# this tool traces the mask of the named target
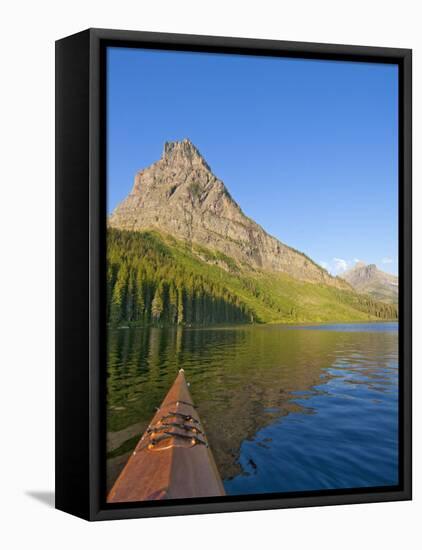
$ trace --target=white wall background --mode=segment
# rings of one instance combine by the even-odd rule
[[[0,168],[0,212],[1,266],[0,270],[1,360],[0,437],[1,451],[0,530],[3,548],[90,548],[162,547],[160,534],[172,548],[261,548],[266,546],[287,548],[336,549],[417,547],[421,531],[421,474],[417,467],[421,462],[420,417],[421,359],[419,314],[415,319],[414,389],[415,463],[415,500],[411,502],[139,520],[90,524],[54,510],[46,504],[54,485],[53,436],[54,378],[54,40],[89,27],[97,27],[369,45],[414,48],[414,81],[415,311],[419,313],[422,305],[419,278],[421,263],[419,239],[422,227],[420,179],[422,38],[418,2],[410,0],[356,0],[347,3],[340,0],[251,1],[205,0],[127,0],[19,1],[1,3],[0,120],[1,157]]]

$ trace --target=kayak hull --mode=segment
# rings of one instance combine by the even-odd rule
[[[128,502],[220,496],[226,494],[198,414],[193,404],[183,370],[181,370],[166,397],[136,447],[108,495],[107,503]]]

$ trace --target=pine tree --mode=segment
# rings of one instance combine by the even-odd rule
[[[175,286],[174,283],[171,283],[169,289],[169,300],[168,315],[168,319],[171,324],[175,324],[177,320],[178,308],[178,300],[177,291]]]
[[[157,287],[152,301],[151,308],[151,314],[153,322],[158,322],[162,315],[164,307],[164,292],[163,285],[161,282]]]
[[[184,320],[183,296],[183,288],[179,286],[177,289],[177,322],[178,324],[182,324]]]
[[[136,313],[135,320],[140,322],[143,318],[145,305],[144,295],[143,280],[142,272],[138,268],[136,276]]]
[[[126,300],[127,284],[127,269],[126,264],[122,264],[117,274],[117,278],[114,287],[112,295],[110,311],[110,320],[112,324],[117,324],[124,319],[124,312]]]
[[[128,279],[126,299],[125,310],[125,319],[128,321],[133,321],[135,317],[136,292],[135,272],[131,269]]]

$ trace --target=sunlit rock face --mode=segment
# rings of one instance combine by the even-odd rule
[[[166,142],[161,159],[136,174],[132,191],[116,208],[110,216],[108,222],[110,227],[134,231],[155,230],[166,233],[190,243],[198,244],[223,253],[235,260],[242,269],[256,269],[274,272],[283,272],[303,281],[322,283],[343,288],[350,288],[346,282],[334,277],[303,254],[289,247],[267,233],[262,227],[246,216],[231,196],[223,182],[214,175],[209,166],[196,147],[187,138],[182,141]],[[257,182],[257,193],[259,193],[259,182]]]
[[[358,292],[367,294],[378,300],[394,304],[398,304],[398,277],[394,275],[385,272],[377,268],[376,264],[366,264],[363,262],[357,262],[355,266],[342,274],[342,277]]]

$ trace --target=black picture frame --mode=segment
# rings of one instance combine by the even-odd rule
[[[404,49],[310,43],[97,29],[89,29],[56,42],[56,508],[88,520],[100,520],[282,508],[407,500],[412,496],[411,346],[412,342],[411,277],[412,77],[412,50]],[[106,151],[105,80],[105,48],[110,45],[173,50],[370,62],[398,64],[399,70],[399,351],[399,408],[400,482],[397,487],[322,491],[307,493],[233,497],[111,505],[105,503],[105,344],[104,290],[106,207],[105,170]]]

